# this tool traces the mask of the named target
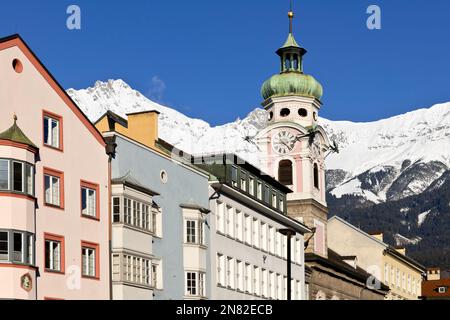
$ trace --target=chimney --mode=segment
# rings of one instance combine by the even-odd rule
[[[427,269],[427,280],[429,281],[440,280],[441,278],[440,269],[438,268],[431,268]]]
[[[369,234],[378,240],[382,242],[384,242],[383,233],[378,231],[370,233]]]
[[[146,146],[151,148],[155,148],[155,143],[158,138],[158,126],[159,112],[154,110],[127,114],[128,120],[128,125],[127,136],[132,139]]]

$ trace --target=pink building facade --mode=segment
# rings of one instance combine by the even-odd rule
[[[60,86],[18,35],[0,39],[0,244],[0,299],[66,299],[70,300],[87,299],[110,299],[109,244],[109,200],[108,157],[105,152],[105,143],[101,135]]]

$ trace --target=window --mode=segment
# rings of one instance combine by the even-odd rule
[[[48,146],[53,148],[62,150],[62,118],[56,115],[44,112],[44,118],[43,122],[44,132],[44,145]]]
[[[244,228],[245,240],[246,244],[251,245],[252,245],[252,220],[251,216],[247,215],[245,215],[245,224]]]
[[[282,248],[282,252],[281,256],[286,259],[287,257],[287,236],[283,235],[281,236]]]
[[[150,230],[155,233],[155,229],[150,224],[150,209],[149,205],[145,204],[142,204],[142,228],[146,230]]]
[[[239,241],[243,241],[243,215],[241,211],[236,210],[236,217],[235,215],[236,221],[236,237]]]
[[[235,278],[234,259],[230,257],[227,257],[227,268],[226,281],[228,288],[234,289],[235,287]]]
[[[238,169],[236,167],[232,166],[231,169],[231,176],[232,186],[234,187],[238,187]]]
[[[9,162],[10,161],[1,159],[0,162],[0,190],[8,190],[10,189],[9,184],[10,177],[9,176]]]
[[[409,293],[411,293],[411,275],[408,274],[407,291]]]
[[[114,197],[113,200],[113,223],[117,223],[121,222],[122,218],[121,217],[121,198],[119,197]]]
[[[259,248],[260,244],[260,225],[258,220],[257,219],[253,219],[253,246]]]
[[[132,221],[132,200],[127,198],[125,198],[124,201],[124,217],[125,215],[124,223],[130,225],[131,225]]]
[[[8,255],[9,251],[8,242],[8,232],[1,231],[0,234],[0,261],[5,261],[9,260]]]
[[[307,117],[308,115],[308,111],[306,109],[302,108],[300,108],[298,112],[299,116],[303,117]]]
[[[189,296],[205,296],[205,274],[200,272],[186,272],[186,295]]]
[[[270,226],[269,225],[268,238],[268,249],[271,254],[275,254],[275,231],[274,227]]]
[[[291,111],[290,113],[290,109],[286,108],[283,108],[280,112],[280,116],[282,117],[286,117],[290,115]]]
[[[404,272],[402,275],[402,287],[403,291],[406,291],[406,277]]]
[[[246,191],[247,191],[247,175],[245,171],[241,171],[240,186],[241,190]]]
[[[277,274],[277,298],[278,300],[282,300],[283,298],[283,276],[279,274]]]
[[[269,297],[272,299],[276,299],[276,276],[274,272],[269,272]]]
[[[400,280],[401,282],[400,277],[400,272],[397,268],[396,273],[396,284],[397,288],[399,288],[400,290],[401,285]]]
[[[262,183],[258,181],[257,184],[257,198],[260,200],[262,200]]]
[[[98,278],[99,270],[98,271],[99,259],[99,245],[90,243],[84,242],[83,241],[81,250],[82,254],[82,276],[92,278]]]
[[[387,284],[389,283],[389,266],[386,262],[385,266],[384,277],[384,283]]]
[[[86,182],[81,182],[81,215],[85,216],[99,219],[99,187],[98,185]]]
[[[249,179],[249,191],[250,195],[254,196],[255,194],[255,182],[254,178],[250,176]]]
[[[272,207],[276,208],[275,209],[277,208],[277,203],[278,205],[277,200],[277,195],[274,193],[272,193],[272,199],[271,203]]]
[[[278,209],[283,212],[284,212],[285,209],[283,196],[280,195],[279,200],[279,205]]]
[[[192,244],[193,244],[197,243],[196,234],[196,221],[195,221],[190,220],[186,221],[186,242]]]
[[[302,240],[300,239],[296,239],[295,242],[295,260],[300,266],[302,263]]]
[[[64,202],[63,195],[64,197],[63,189],[64,185],[63,184],[63,173],[57,171],[44,168],[44,176],[45,204],[62,208],[64,207]]]
[[[25,236],[21,233],[15,232],[13,234],[14,238],[13,247],[13,261],[16,262],[24,262],[24,257],[23,236]]]
[[[13,191],[20,192],[25,192],[24,187],[24,164],[20,162],[15,162],[14,160],[13,165]]]
[[[289,185],[293,185],[293,165],[291,161],[289,160],[283,160],[279,162],[278,174],[279,180],[280,183],[287,186]]]
[[[112,257],[112,281],[115,282],[121,281],[121,256],[118,254],[113,254]]]
[[[244,291],[244,266],[242,261],[236,261],[236,286],[239,291]]]
[[[266,185],[265,188],[264,196],[264,200],[268,205],[270,202],[270,187]]]
[[[262,250],[267,251],[268,251],[267,248],[267,225],[265,223],[261,222],[261,246]]]
[[[314,164],[314,186],[316,189],[320,189],[319,176],[319,169],[317,164]]]
[[[252,275],[252,266],[249,264],[245,264],[245,290],[247,293],[251,293],[253,292],[252,289],[253,280]]]
[[[412,284],[412,292],[415,296],[416,294],[416,279],[413,279]]]
[[[140,223],[141,213],[141,203],[137,201],[133,201],[133,217],[132,221],[133,221],[132,225],[139,228],[141,227]]]
[[[217,254],[217,281],[218,285],[223,286],[225,286],[226,285],[225,280],[225,268],[226,270],[225,262],[225,258],[223,255],[219,254]]]
[[[153,269],[151,270],[152,278],[151,283],[154,288],[159,288],[158,277],[158,265],[156,264],[152,264],[151,268]]]
[[[221,233],[224,233],[224,204],[221,202],[217,202],[217,213],[216,217],[217,231]]]
[[[27,240],[28,247],[27,245],[27,263],[31,265],[34,265],[34,236],[32,235],[28,235],[27,238],[28,242]]]
[[[151,222],[152,220],[151,226],[151,230],[155,235],[159,236],[158,225],[159,222],[158,221],[161,213],[161,209],[155,208],[157,207],[152,207],[152,215]]]
[[[34,196],[34,166],[24,162],[5,159],[0,159],[0,191],[11,191],[15,193],[23,193],[29,195]]]
[[[440,294],[445,294],[447,292],[447,288],[445,287],[440,287],[439,286],[438,291]]]
[[[64,273],[64,237],[46,234],[44,235],[45,243],[45,267],[46,271],[55,272],[59,272]]]
[[[281,233],[277,232],[276,231],[275,242],[276,255],[280,257],[282,256],[282,244]]]
[[[254,294],[258,296],[261,294],[261,288],[260,275],[260,271],[259,267],[255,266],[254,265],[253,276],[253,282]]]
[[[227,210],[226,231],[228,236],[233,237],[234,237],[234,226],[235,228],[234,221],[234,210],[232,207],[228,206],[227,205]]]
[[[261,292],[263,297],[268,297],[268,273],[266,269],[262,269],[261,274]]]

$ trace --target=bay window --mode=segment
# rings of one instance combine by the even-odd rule
[[[34,166],[31,165],[25,162],[13,160],[5,159],[0,159],[0,191],[9,191],[15,193],[22,193],[27,195],[34,196]]]
[[[9,259],[8,257],[9,253],[8,236],[8,232],[4,231],[1,231],[0,234],[0,261],[8,261]]]
[[[159,211],[151,206],[149,203],[129,198],[130,197],[113,196],[112,201],[112,215],[113,223],[122,223],[126,225],[157,234],[157,222]],[[99,196],[94,193],[97,198]]]
[[[204,221],[202,220],[186,220],[185,225],[185,243],[190,244],[200,245],[204,245],[205,243],[204,232]]]
[[[13,263],[19,264],[34,265],[34,235],[30,233],[21,231],[11,230],[0,230],[0,261],[5,261]]]
[[[186,284],[185,288],[186,296],[190,296],[203,297],[205,296],[205,280],[206,276],[205,273],[199,272],[186,272]]]
[[[8,160],[0,159],[0,190],[8,190],[10,189],[9,184],[10,179],[9,176],[9,162]]]

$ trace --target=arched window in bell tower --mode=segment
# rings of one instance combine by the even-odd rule
[[[297,54],[294,54],[293,65],[294,72],[295,71],[299,71],[299,59]]]
[[[289,160],[283,160],[279,162],[278,177],[279,182],[286,186],[293,185],[293,165],[291,161]]]
[[[318,189],[320,189],[319,176],[319,169],[317,164],[314,164],[314,187]]]

